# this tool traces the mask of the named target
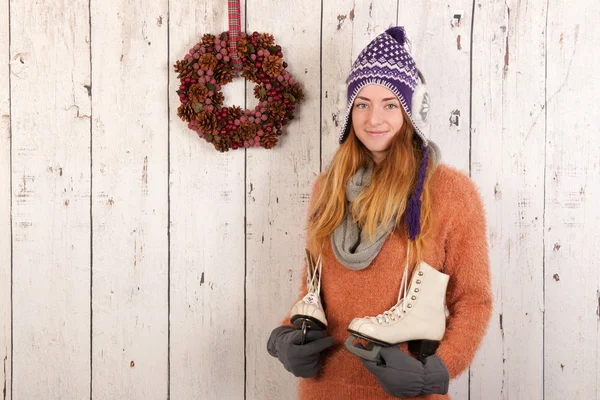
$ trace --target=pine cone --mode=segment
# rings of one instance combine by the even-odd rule
[[[258,36],[257,43],[259,48],[267,48],[273,45],[274,43],[274,37],[268,33],[264,33]]]
[[[178,107],[177,112],[177,116],[178,114],[179,118],[186,122],[189,122],[195,118],[195,114],[190,102],[185,104],[182,104]]]
[[[303,100],[304,99],[304,95],[299,83],[295,82],[289,89],[290,94],[294,97],[291,101],[299,102]]]
[[[267,149],[270,149],[274,147],[277,143],[278,139],[276,135],[264,135],[260,140],[260,142],[261,146]]]
[[[210,34],[204,34],[201,41],[201,45],[208,48],[209,47],[213,47],[214,45],[214,41],[216,38],[214,35]]]
[[[174,66],[175,68],[175,72],[178,73],[177,78],[180,79],[184,79],[188,77],[190,77],[194,75],[195,71],[192,66],[193,62],[188,61],[184,60],[178,60]]]
[[[239,38],[237,42],[236,47],[239,57],[243,57],[248,53],[249,49],[247,45],[248,45],[248,40],[245,38]]]
[[[223,105],[224,100],[224,96],[221,92],[217,92],[213,95],[212,100],[212,104],[213,104],[215,108],[221,108]]]
[[[227,118],[231,120],[239,119],[243,113],[241,108],[238,106],[233,106],[229,108],[228,109]]]
[[[218,61],[214,55],[210,53],[206,53],[199,58],[198,62],[200,66],[201,69],[205,70],[205,71],[214,69],[217,65]]]
[[[227,152],[232,146],[233,142],[231,138],[229,136],[225,135],[217,135],[219,136],[214,136],[213,144],[218,151],[221,152]]]
[[[214,71],[214,78],[219,84],[224,85],[233,81],[234,77],[234,73],[232,68],[228,65],[223,63],[218,66]]]
[[[242,139],[245,140],[252,140],[256,135],[257,131],[257,127],[254,123],[248,122],[243,122],[240,126],[239,131]]]
[[[242,71],[241,76],[254,82],[256,82],[258,78],[258,76],[257,78],[258,70],[254,64],[249,63],[244,66]]]
[[[282,60],[280,57],[271,55],[267,57],[263,60],[262,67],[264,71],[268,76],[273,77],[279,76],[283,69]]]
[[[286,113],[286,105],[282,102],[278,101],[276,102],[271,102],[269,105],[269,112],[271,116],[274,120],[281,120],[285,117]]]
[[[225,31],[220,34],[219,35],[219,40],[228,42],[227,41],[229,40],[229,35],[228,31]]]
[[[180,74],[185,71],[187,70],[187,68],[188,62],[185,60],[177,60],[175,64],[174,65],[174,69],[176,73]]]
[[[267,100],[267,91],[265,87],[266,86],[260,85],[256,85],[254,88],[254,96],[261,101],[263,101]]]
[[[203,131],[209,133],[213,132],[217,125],[217,119],[213,112],[203,111],[195,116],[198,124]]]
[[[191,85],[187,93],[188,98],[193,102],[203,103],[205,100],[208,94],[208,89],[205,85],[201,84],[194,84],[192,85]]]

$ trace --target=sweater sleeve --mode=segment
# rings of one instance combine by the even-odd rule
[[[443,272],[450,276],[446,296],[446,305],[450,314],[447,318],[446,331],[436,353],[443,361],[448,369],[451,379],[455,378],[470,365],[487,330],[493,307],[485,215],[481,198],[473,181],[462,173],[458,173],[452,183],[454,198],[449,200],[452,216],[449,221],[449,229],[445,244],[446,258]]]
[[[307,262],[304,256],[304,264],[302,268],[301,275],[301,279],[299,293],[300,293],[297,299],[290,305],[288,313],[284,319],[282,320],[281,325],[292,325],[290,319],[290,315],[291,309],[295,303],[303,298],[307,291],[306,279],[307,277]],[[319,175],[313,184],[312,189],[307,215],[305,221],[305,225],[307,228],[309,219],[314,210],[317,196],[321,179],[323,175]],[[306,242],[306,248],[308,248],[309,235],[307,231],[306,236],[305,244]],[[317,255],[313,254],[316,259]]]

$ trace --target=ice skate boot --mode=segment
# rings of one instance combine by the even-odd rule
[[[302,341],[304,345],[307,329],[321,330],[325,330],[327,326],[327,322],[321,302],[320,291],[322,264],[321,254],[319,256],[316,264],[308,249],[306,249],[307,269],[307,294],[293,306],[291,313],[290,321],[298,328],[303,330]]]
[[[397,303],[387,311],[374,317],[354,318],[347,329],[352,334],[345,342],[346,349],[356,355],[369,360],[376,361],[380,359],[379,353],[382,347],[408,342],[409,349],[419,360],[423,361],[425,357],[434,354],[444,334],[446,318],[445,307],[445,297],[449,276],[436,270],[425,262],[421,262],[414,270],[409,289],[406,289],[407,275],[407,268],[405,268]],[[364,339],[369,342],[364,350],[353,345],[353,341],[359,338]],[[401,296],[404,288],[404,297]]]

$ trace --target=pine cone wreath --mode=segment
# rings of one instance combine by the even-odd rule
[[[200,66],[200,68],[206,71],[211,70],[215,68],[218,62],[217,58],[214,55],[210,53],[206,53],[199,58],[198,62]]]
[[[205,85],[201,84],[192,84],[188,90],[187,95],[189,99],[193,102],[203,103],[205,100],[208,94],[208,89]]]
[[[276,135],[264,135],[260,140],[260,142],[261,146],[267,149],[270,149],[274,147],[277,143],[278,139]]]
[[[273,77],[279,76],[283,69],[282,58],[272,55],[267,57],[263,60],[262,67],[264,71],[268,76]]]
[[[217,123],[217,119],[213,112],[203,111],[201,113],[197,114],[196,119],[201,129],[205,132],[211,132],[216,129]]]
[[[195,118],[195,114],[193,109],[190,103],[185,103],[187,104],[182,104],[178,107],[177,112],[178,117],[184,121],[189,122]]]

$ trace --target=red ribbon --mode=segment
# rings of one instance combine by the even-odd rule
[[[229,33],[230,43],[230,57],[232,61],[235,72],[242,69],[242,62],[237,53],[237,42],[240,36],[240,25],[241,21],[240,4],[240,0],[228,0]]]

